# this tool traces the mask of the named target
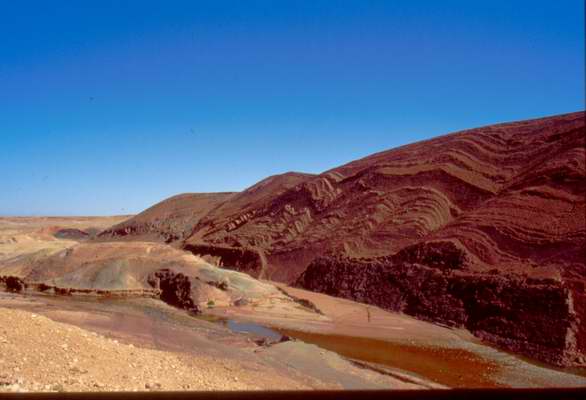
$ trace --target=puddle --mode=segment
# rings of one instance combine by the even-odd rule
[[[225,324],[231,331],[241,333],[249,333],[266,338],[271,340],[278,341],[282,339],[282,335],[276,331],[266,327],[257,324],[245,322],[239,322],[232,320],[227,320]]]
[[[268,339],[273,342],[277,342],[282,339],[283,335],[276,330],[274,330],[265,326],[250,322],[237,321],[232,319],[228,319],[214,315],[204,314],[194,315],[192,317],[199,319],[220,324],[226,327],[231,331],[237,333],[249,334]]]

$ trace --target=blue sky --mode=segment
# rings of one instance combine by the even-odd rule
[[[0,1],[0,215],[100,215],[134,213],[176,193],[241,190],[266,176],[291,170],[316,173],[377,151],[457,130],[501,122],[584,110],[584,4],[582,0],[544,1],[383,0],[231,1]]]

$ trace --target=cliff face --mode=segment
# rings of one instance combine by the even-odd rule
[[[176,236],[175,244],[198,255],[212,257],[222,264],[254,275],[379,305],[443,323],[467,327],[479,336],[513,349],[558,364],[584,363],[586,351],[586,180],[584,112],[496,125],[464,131],[378,153],[317,175],[285,174],[266,179],[243,192],[230,196],[201,215],[190,231]]]
[[[524,354],[557,365],[585,365],[584,330],[580,323],[583,316],[576,308],[577,302],[571,287],[561,281],[549,278],[532,278],[520,275],[474,274],[460,271],[457,262],[441,261],[437,265],[433,259],[415,259],[400,253],[395,256],[378,258],[369,261],[338,258],[321,258],[314,261],[299,278],[296,284],[307,289],[375,305],[385,309],[406,313],[421,319],[467,329],[477,336],[512,351]]]

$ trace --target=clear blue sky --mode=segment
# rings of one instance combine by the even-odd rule
[[[288,171],[319,172],[374,152],[453,131],[493,123],[584,110],[584,1],[437,0],[177,1],[16,1],[0,0],[0,215],[99,215],[137,212],[176,193],[240,190],[269,175]]]

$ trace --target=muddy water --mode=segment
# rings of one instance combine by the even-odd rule
[[[350,359],[376,364],[413,373],[419,376],[450,387],[503,387],[502,383],[497,383],[493,376],[499,370],[498,365],[463,349],[417,346],[369,338],[337,335],[312,333],[304,331],[278,328],[269,328],[254,323],[237,321],[211,315],[202,315],[196,317],[212,322],[219,323],[238,333],[247,333],[278,340],[283,334],[310,344],[316,345]]]
[[[226,325],[231,331],[241,333],[252,334],[267,338],[273,340],[280,340],[283,336],[277,332],[273,330],[257,324],[253,323],[242,322],[238,322],[233,320],[228,320]]]
[[[283,335],[275,330],[256,323],[245,321],[239,321],[225,318],[209,314],[201,314],[197,315],[192,315],[194,318],[223,325],[224,326],[234,333],[245,334],[268,339],[274,342],[278,342],[282,339]]]
[[[497,365],[479,357],[472,353],[462,349],[456,349],[433,347],[422,347],[405,344],[400,344],[374,339],[367,338],[313,333],[283,329],[276,329],[281,333],[318,346],[337,353],[348,358],[378,364],[411,372],[439,383],[451,387],[498,387],[503,386],[491,378],[498,370]]]

